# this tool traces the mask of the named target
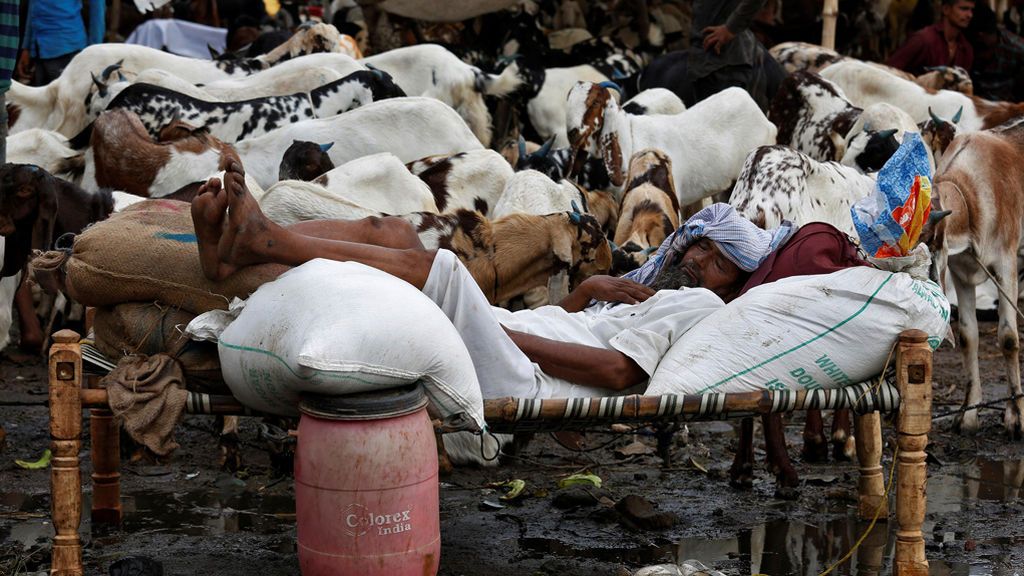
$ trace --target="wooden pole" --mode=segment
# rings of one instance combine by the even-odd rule
[[[917,330],[910,330],[901,334],[897,350],[897,382],[901,397],[901,403],[897,423],[897,439],[899,450],[897,468],[896,512],[898,523],[893,571],[894,576],[928,576],[928,562],[925,556],[925,544],[921,530],[926,510],[926,488],[927,476],[925,451],[931,424],[931,401],[932,397],[931,376],[931,350],[927,341],[927,334]]]
[[[823,13],[822,12],[823,19],[822,38],[821,45],[826,48],[831,50],[835,50],[836,23],[838,14],[838,0],[824,0]]]
[[[49,389],[51,450],[53,455],[51,474],[51,512],[55,533],[53,541],[51,576],[82,576],[82,567],[81,546],[78,533],[81,518],[82,498],[79,459],[82,412],[80,393],[81,383],[81,358],[78,333],[68,330],[62,330],[55,334],[49,357]]]
[[[119,524],[122,518],[122,510],[120,498],[120,444],[119,423],[110,410],[103,408],[92,408],[90,412],[90,432],[93,491],[91,516],[93,523]]]
[[[858,514],[860,519],[870,521],[878,514],[880,520],[888,520],[888,504],[884,486],[885,480],[881,463],[883,447],[881,432],[881,419],[878,411],[854,417],[856,448],[860,474],[858,486],[859,505]]]

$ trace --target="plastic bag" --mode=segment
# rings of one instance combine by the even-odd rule
[[[851,207],[852,218],[863,247],[870,257],[879,258],[906,256],[916,244],[930,213],[931,205],[931,175],[926,148],[918,133],[907,133],[901,146],[878,173],[875,193],[860,200]]]

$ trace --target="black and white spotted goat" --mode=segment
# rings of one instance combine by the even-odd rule
[[[151,135],[158,136],[161,128],[174,120],[180,120],[194,126],[203,126],[209,129],[211,135],[223,141],[231,143],[265,134],[284,125],[314,118],[324,118],[336,115],[376,100],[405,96],[385,72],[365,70],[356,72],[306,93],[265,97],[233,102],[224,102],[204,100],[166,88],[147,84],[132,84],[121,87],[106,106],[106,110],[125,109],[137,115]],[[116,93],[114,88],[99,91],[91,103],[92,107],[102,105],[104,94]]]

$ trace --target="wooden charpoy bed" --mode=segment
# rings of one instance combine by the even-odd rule
[[[897,526],[893,574],[900,576],[924,576],[929,574],[922,529],[926,508],[926,448],[931,425],[932,355],[925,332],[910,329],[900,334],[896,347],[894,383],[884,378],[836,390],[713,393],[701,395],[630,396],[541,400],[508,398],[485,401],[485,418],[493,432],[545,431],[584,428],[613,423],[668,422],[729,419],[767,413],[850,408],[856,413],[855,428],[860,475],[858,486],[858,515],[865,520],[890,516],[882,463],[881,413],[896,413],[897,453],[895,518]],[[49,353],[49,392],[51,447],[53,453],[51,477],[52,519],[56,533],[53,540],[51,575],[83,575],[81,544],[78,533],[82,510],[82,482],[79,458],[83,409],[89,408],[93,491],[91,516],[94,523],[117,523],[121,520],[119,442],[119,425],[108,407],[105,389],[86,387],[99,379],[83,377],[83,354],[78,333],[66,330],[55,333]],[[231,397],[189,392],[186,412],[229,415],[253,414]]]

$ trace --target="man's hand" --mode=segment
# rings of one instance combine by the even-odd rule
[[[30,82],[33,74],[33,66],[28,51],[23,49],[19,54],[15,69],[15,79],[22,82]]]
[[[705,27],[702,31],[702,35],[704,36],[703,47],[706,51],[714,50],[716,54],[720,54],[722,48],[732,41],[735,36],[725,25]]]
[[[565,309],[571,312],[582,311],[592,299],[596,300],[632,304],[645,301],[656,292],[652,288],[625,278],[603,275],[595,275],[586,279],[567,297],[559,304]]]

